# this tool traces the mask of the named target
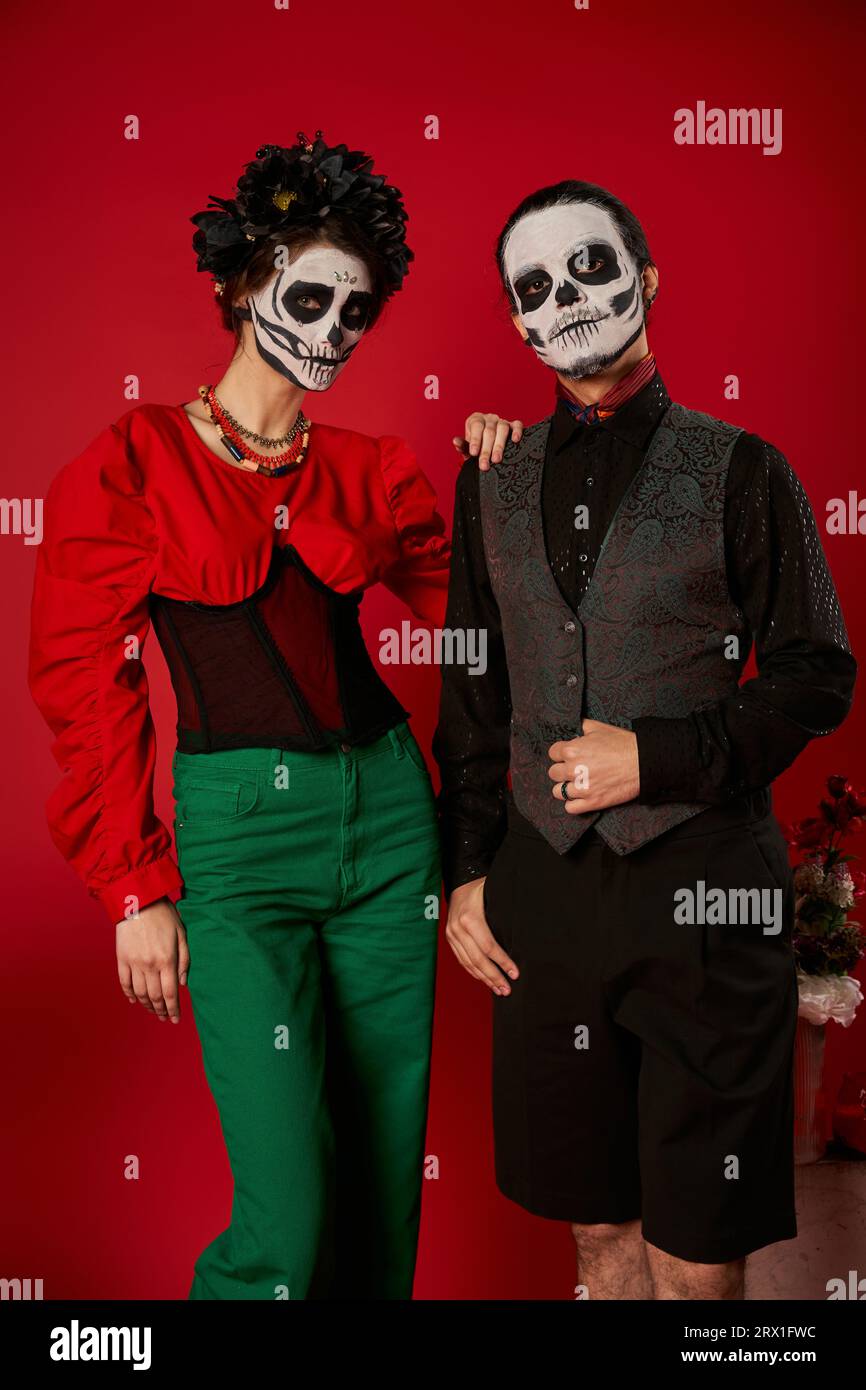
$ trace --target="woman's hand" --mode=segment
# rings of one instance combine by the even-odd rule
[[[497,943],[487,923],[483,903],[484,876],[456,888],[451,895],[446,930],[446,938],[459,962],[468,973],[492,989],[495,994],[506,997],[511,992],[506,975],[515,980],[519,973],[515,964]]]
[[[516,443],[521,439],[524,427],[520,420],[509,421],[491,413],[476,412],[467,417],[464,428],[465,438],[455,436],[452,441],[457,452],[463,456],[479,456],[479,469],[488,471],[491,461],[496,464],[502,461],[504,447],[510,439]]]
[[[184,925],[169,898],[162,898],[140,910],[138,916],[122,920],[116,926],[116,945],[119,980],[124,993],[132,1004],[137,1001],[161,1019],[170,1018],[174,1024],[180,1021],[179,983],[185,986],[189,965],[189,952]]]

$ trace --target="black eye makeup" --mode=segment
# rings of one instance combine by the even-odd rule
[[[519,302],[522,313],[530,312],[540,307],[545,301],[550,293],[552,286],[551,276],[545,270],[537,269],[522,273],[514,283],[514,291]]]
[[[353,331],[360,331],[365,328],[369,319],[372,307],[372,295],[367,292],[352,291],[347,298],[340,315],[343,326]]]
[[[335,290],[323,284],[298,280],[292,283],[282,294],[281,301],[286,312],[297,321],[305,324],[314,322],[321,318],[332,304]]]
[[[567,267],[570,275],[584,284],[601,285],[617,279],[621,273],[615,249],[606,242],[596,242],[583,245],[567,260]]]

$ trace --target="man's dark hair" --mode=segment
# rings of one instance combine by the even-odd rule
[[[558,204],[591,203],[606,210],[616,225],[626,248],[634,258],[640,276],[647,264],[653,263],[646,237],[641,224],[632,211],[616,196],[600,186],[580,180],[564,180],[556,184],[542,188],[524,198],[507,219],[496,244],[495,257],[501,281],[510,301],[514,303],[504,266],[504,250],[509,234],[517,222],[526,215]]]

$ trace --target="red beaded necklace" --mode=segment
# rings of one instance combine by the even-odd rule
[[[220,439],[233,459],[244,469],[273,476],[279,476],[299,466],[305,458],[309,441],[310,423],[300,410],[288,435],[288,447],[280,454],[270,457],[258,453],[242,440],[238,432],[237,424],[216,398],[213,385],[201,385],[199,393]]]

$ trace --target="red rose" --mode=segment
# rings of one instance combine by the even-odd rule
[[[850,785],[845,777],[840,775],[831,775],[827,780],[827,787],[831,796],[838,799],[850,792]]]
[[[795,828],[795,842],[796,846],[803,849],[816,847],[823,843],[826,833],[826,825],[814,817],[810,817],[800,822]]]
[[[819,803],[822,816],[826,823],[834,827],[839,826],[839,818],[845,807],[846,803],[843,801],[829,801],[823,798]]]
[[[852,818],[852,813],[846,799],[835,803],[836,809],[835,824],[840,831],[847,833],[849,829]]]

